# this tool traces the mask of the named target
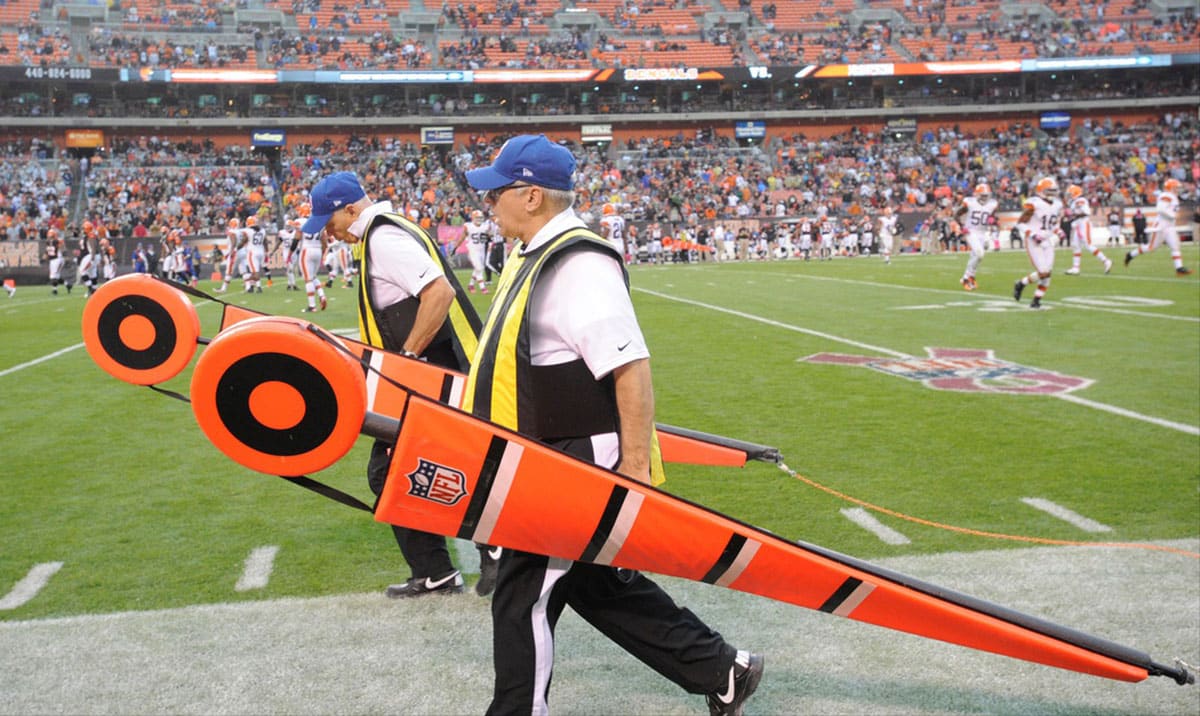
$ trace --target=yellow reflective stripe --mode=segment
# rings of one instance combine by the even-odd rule
[[[665,469],[657,430],[652,426],[650,458],[650,481],[651,485],[656,487],[662,484],[666,481]]]
[[[374,308],[370,298],[369,288],[371,282],[369,262],[360,259],[359,297],[358,323],[361,342],[377,347],[382,347],[382,340],[375,319]],[[366,237],[362,238],[355,246],[365,247]],[[364,250],[360,249],[360,257]]]
[[[471,362],[471,368],[464,390],[464,398],[461,405],[463,411],[473,412],[476,386],[480,364],[486,347],[491,344],[492,336],[501,322],[502,316],[498,315],[498,309],[505,304],[513,279],[525,262],[525,258],[521,253],[521,244],[517,243],[503,269],[497,283],[497,289],[493,296],[492,307],[485,319]]]
[[[517,388],[518,344],[526,308],[529,298],[531,282],[527,280],[520,287],[520,291],[515,298],[506,320],[502,324],[495,351],[495,358],[490,395],[492,421],[513,429],[518,429]]]

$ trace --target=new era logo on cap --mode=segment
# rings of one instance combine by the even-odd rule
[[[572,190],[576,161],[569,150],[551,141],[544,135],[519,135],[508,140],[503,146],[491,166],[470,170],[465,174],[471,188],[481,191],[496,189],[521,181],[543,187],[560,190]]]

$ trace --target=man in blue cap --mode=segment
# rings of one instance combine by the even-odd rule
[[[306,234],[318,235],[322,232],[352,245],[361,243],[361,256],[358,317],[362,342],[466,373],[478,341],[479,317],[435,242],[421,227],[393,211],[390,201],[373,202],[354,173],[342,171],[325,176],[310,192],[311,215],[300,229]],[[404,583],[389,586],[385,593],[393,599],[462,592],[464,583],[461,573],[452,565],[444,536],[393,526],[396,540],[413,573]],[[368,483],[377,497],[383,489],[390,460],[391,443],[376,440],[368,465]],[[489,594],[494,581],[496,558],[480,545],[481,577],[475,590],[482,595]]]
[[[568,150],[541,135],[522,135],[507,141],[491,165],[466,172],[468,184],[483,193],[502,235],[517,240],[505,266],[469,373],[464,409],[584,459],[642,481],[657,484],[662,467],[654,457],[654,402],[648,350],[633,310],[623,258],[613,245],[586,227],[573,210],[575,159]],[[546,714],[553,663],[553,632],[566,605],[619,645],[688,692],[705,695],[712,715],[741,714],[744,702],[757,687],[763,668],[762,656],[735,648],[688,610],[679,607],[657,584],[639,573],[590,562],[564,560],[506,549],[501,558],[493,603],[495,684],[489,714]],[[562,490],[572,489],[565,476]]]

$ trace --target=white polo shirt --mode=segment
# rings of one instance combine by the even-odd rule
[[[402,229],[389,224],[383,224],[374,230],[368,248],[370,254],[366,258],[369,263],[370,288],[375,307],[385,308],[413,296],[418,296],[425,286],[444,275],[440,263],[430,256],[418,240]],[[357,220],[348,227],[348,232],[361,238],[367,226],[379,214],[392,212],[392,205],[388,200],[373,204],[362,211]]]
[[[595,378],[599,380],[618,367],[649,356],[617,258],[597,251],[576,251],[558,259],[542,271],[534,288],[530,312],[531,356],[533,365],[556,365],[582,358]],[[551,219],[530,241],[524,253],[533,251],[567,230],[587,227],[571,208]]]

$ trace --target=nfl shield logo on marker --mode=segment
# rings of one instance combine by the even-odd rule
[[[410,484],[409,495],[446,505],[453,505],[467,495],[465,475],[460,471],[427,460],[419,457],[419,464],[415,470],[407,474]]]

